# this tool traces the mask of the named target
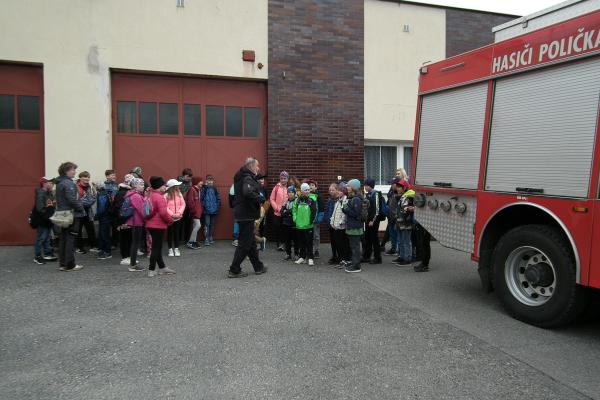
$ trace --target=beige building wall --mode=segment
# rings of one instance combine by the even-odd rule
[[[20,0],[3,2],[0,23],[2,34],[0,41],[0,60],[43,64],[44,80],[46,175],[55,175],[57,166],[64,160],[74,161],[93,174],[93,180],[103,179],[104,170],[112,166],[112,143],[110,89],[110,68],[245,78],[268,79],[268,17],[267,0],[187,0],[183,8],[176,7],[176,0]],[[242,49],[256,50],[255,64],[242,61]],[[259,62],[266,66],[260,70],[256,67]]]
[[[375,0],[365,0],[365,25],[364,29],[365,91],[365,141],[382,141],[395,143],[413,140],[416,110],[418,85],[418,69],[424,62],[444,59],[446,42],[445,9]],[[402,166],[401,156],[399,153],[398,166]],[[408,32],[403,31],[407,25]]]

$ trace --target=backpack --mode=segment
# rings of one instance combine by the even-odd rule
[[[110,196],[108,193],[104,192],[104,193],[99,194],[97,201],[97,210],[96,215],[101,216],[106,215],[109,211],[110,205],[111,199],[110,201]]]
[[[28,222],[31,228],[36,229],[39,227],[40,219],[40,217],[35,205],[34,205],[28,216]]]
[[[377,192],[377,199],[379,202],[380,207],[379,210],[379,215],[381,220],[384,220],[386,216],[387,218],[389,215],[390,211],[389,206],[386,201],[385,202],[381,192]]]
[[[368,217],[370,205],[370,200],[363,196],[360,197],[361,201],[361,220],[364,222],[368,221]]]
[[[144,216],[146,219],[150,219],[154,214],[154,207],[153,202],[150,195],[146,195],[144,198],[143,205],[143,210]]]
[[[119,210],[119,217],[123,219],[128,219],[132,217],[134,213],[134,210],[131,201],[131,194],[130,196],[126,196],[123,201]]]
[[[311,219],[311,208],[309,202],[302,201],[297,201],[296,208],[296,215],[295,224],[298,229],[306,229],[310,227],[313,222]],[[311,201],[313,200],[308,200]]]

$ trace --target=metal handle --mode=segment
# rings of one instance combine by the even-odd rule
[[[452,187],[452,183],[448,182],[433,182],[434,187],[435,186],[442,187]]]
[[[532,193],[544,194],[544,189],[542,188],[533,188],[517,187],[516,190],[517,192]]]

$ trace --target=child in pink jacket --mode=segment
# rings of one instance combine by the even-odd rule
[[[281,230],[282,223],[281,210],[288,200],[288,190],[289,174],[285,171],[280,172],[280,182],[274,187],[270,196],[270,205],[274,212],[274,218],[275,234],[277,241],[277,247],[279,251],[284,251],[284,241],[282,237],[282,228]]]
[[[130,251],[130,265],[128,270],[131,272],[137,272],[144,271],[144,268],[138,265],[137,260],[137,253],[140,246],[145,238],[144,231],[145,220],[144,211],[144,199],[143,194],[145,186],[143,179],[139,178],[133,178],[130,183],[131,189],[125,196],[125,201],[129,201],[134,214],[127,220],[127,225],[131,227],[132,241]]]
[[[174,274],[175,271],[167,267],[164,262],[162,255],[162,248],[164,237],[164,233],[168,226],[172,225],[173,221],[173,217],[169,213],[167,209],[167,201],[164,196],[166,188],[164,178],[154,176],[150,178],[150,187],[147,196],[149,196],[151,205],[151,214],[146,220],[146,227],[152,239],[152,244],[149,268],[148,276],[152,277],[156,276],[155,268],[157,263],[159,268],[158,275],[167,274]]]
[[[168,227],[167,234],[169,250],[168,256],[172,257],[174,256],[178,257],[181,255],[179,249],[180,237],[182,218],[184,214],[186,206],[185,200],[178,187],[183,183],[175,179],[171,179],[166,183],[167,190],[165,196],[167,203],[167,211],[172,218],[174,223]]]

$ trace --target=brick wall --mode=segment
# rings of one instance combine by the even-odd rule
[[[314,177],[319,183],[321,192],[326,193],[328,184],[341,175],[345,179],[357,177],[362,180],[364,173],[364,95],[363,82],[364,0],[269,0],[269,69],[268,92],[268,186],[272,187],[278,180],[279,171],[286,170],[299,178]]]
[[[485,13],[474,11],[451,9],[446,9],[446,58],[455,55],[493,43],[494,37],[491,29],[495,26],[499,25],[516,18],[515,16],[509,16]]]

